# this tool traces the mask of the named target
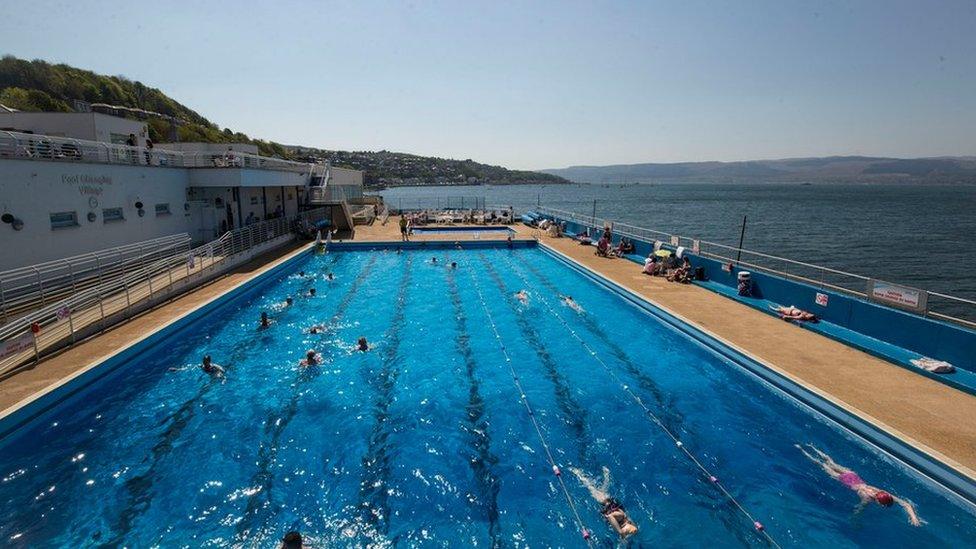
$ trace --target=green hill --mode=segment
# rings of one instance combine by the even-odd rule
[[[222,143],[234,142],[256,144],[263,155],[292,159],[310,157],[329,159],[336,165],[367,171],[367,183],[375,185],[416,184],[420,185],[455,184],[466,182],[509,184],[542,183],[568,183],[563,177],[535,172],[517,171],[467,160],[454,160],[381,151],[371,152],[328,151],[309,147],[287,147],[278,143],[252,138],[242,133],[220,127],[203,116],[169,97],[160,90],[120,76],[107,76],[62,64],[53,64],[40,60],[28,61],[5,55],[0,61],[0,104],[22,111],[73,112],[75,101],[102,103],[155,112],[181,121],[177,128],[180,141]],[[172,131],[171,122],[162,117],[148,117],[150,139],[159,142],[168,141]]]

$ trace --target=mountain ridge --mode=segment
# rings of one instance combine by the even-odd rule
[[[560,176],[575,182],[590,183],[647,183],[664,179],[673,180],[692,179],[696,180],[733,181],[744,179],[764,181],[908,181],[922,183],[976,183],[976,156],[949,156],[906,158],[854,155],[835,155],[824,157],[800,157],[766,160],[617,164],[600,166],[580,165],[539,171]]]

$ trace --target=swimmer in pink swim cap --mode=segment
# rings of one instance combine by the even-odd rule
[[[884,490],[867,484],[855,471],[838,464],[829,456],[811,444],[806,445],[817,455],[812,455],[797,443],[796,447],[809,459],[820,466],[830,476],[849,489],[856,492],[861,500],[856,509],[857,513],[872,501],[884,507],[888,507],[896,503],[904,509],[912,526],[920,526],[922,522],[911,503],[895,496]]]

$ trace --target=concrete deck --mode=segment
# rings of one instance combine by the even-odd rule
[[[533,239],[626,288],[787,377],[975,478],[976,468],[976,398],[815,333],[800,328],[699,287],[669,283],[662,278],[642,276],[640,266],[626,260],[595,257],[592,247],[585,247],[565,238],[555,239],[544,236],[540,231],[519,225],[514,227],[517,239]],[[270,268],[297,252],[293,246],[262,256],[218,280],[41,362],[37,367],[0,382],[0,410],[4,410],[96,363],[120,348],[137,341],[162,326]],[[358,226],[355,232],[355,242],[400,241],[398,219],[392,216],[386,225]],[[471,239],[471,234],[415,234],[411,241],[451,241]],[[479,235],[480,240],[504,240],[508,233]]]

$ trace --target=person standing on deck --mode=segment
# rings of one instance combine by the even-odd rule
[[[409,239],[406,216],[401,215],[399,222],[399,226],[401,234],[401,241],[409,241]]]

